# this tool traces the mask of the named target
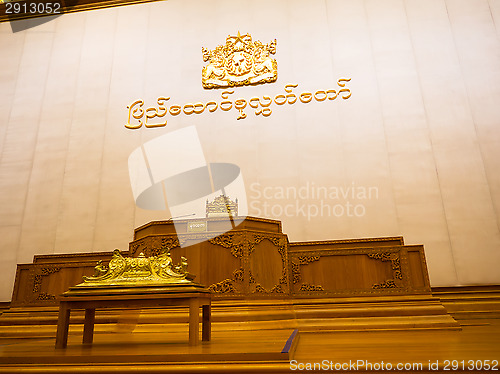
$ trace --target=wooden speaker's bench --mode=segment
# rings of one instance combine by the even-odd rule
[[[211,293],[205,289],[195,289],[189,290],[189,287],[174,289],[161,288],[129,288],[112,290],[108,289],[100,291],[96,290],[65,294],[61,294],[55,348],[65,348],[67,344],[68,332],[70,320],[70,313],[72,309],[85,309],[85,315],[83,337],[83,344],[92,344],[96,309],[113,308],[128,308],[139,309],[145,307],[189,306],[189,345],[197,345],[199,341],[199,308],[202,307],[202,341],[211,341]]]

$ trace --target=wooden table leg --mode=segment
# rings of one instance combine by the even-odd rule
[[[211,305],[209,300],[209,304],[205,305],[202,306],[202,341],[210,341],[211,339]]]
[[[70,313],[70,309],[66,302],[60,301],[59,311],[57,328],[55,348],[58,349],[66,348],[67,346],[68,333],[69,329]]]
[[[192,346],[198,345],[199,341],[199,299],[195,297],[191,297],[189,304],[189,345]]]
[[[84,331],[83,332],[83,344],[86,344],[91,345],[93,342],[94,325],[95,321],[95,309],[85,309]]]

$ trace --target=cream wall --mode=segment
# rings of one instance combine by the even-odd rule
[[[363,205],[364,215],[303,217],[297,209],[277,216],[291,241],[403,235],[407,244],[424,244],[433,286],[500,283],[500,0],[222,1],[182,1],[159,2],[65,15],[43,25],[13,34],[8,23],[0,24],[0,224],[0,300],[10,300],[17,263],[31,262],[34,254],[67,253],[126,249],[134,228],[153,219],[168,219],[169,211],[147,211],[135,207],[128,175],[127,159],[131,152],[147,140],[189,125],[196,125],[208,162],[231,162],[240,166],[246,184],[250,215],[262,215],[266,201],[277,212],[292,203],[318,207],[321,201],[310,194],[299,200],[277,196],[279,189],[315,186],[330,188],[373,188],[378,192],[371,199],[327,198],[323,203]],[[126,130],[127,106],[140,97],[152,106],[158,96],[171,96],[171,103],[220,100],[220,90],[203,90],[201,84],[202,46],[212,49],[240,30],[265,43],[277,38],[278,82],[237,89],[232,98],[280,94],[285,84],[298,83],[297,92],[334,88],[339,77],[350,77],[351,99],[275,106],[267,119],[248,110],[246,119],[237,121],[235,111],[169,117],[166,128]]]

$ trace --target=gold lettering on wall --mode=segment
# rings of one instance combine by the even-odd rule
[[[167,102],[171,97],[158,97],[156,106],[144,108],[144,101],[140,99],[135,101],[127,107],[128,111],[128,119],[125,127],[129,129],[138,129],[143,126],[148,128],[163,127],[167,125],[166,115],[176,116],[182,114],[189,116],[203,114],[206,108],[210,114],[219,109],[223,111],[237,110],[237,120],[248,118],[244,110],[250,108],[254,109],[255,115],[260,115],[267,117],[271,115],[272,111],[271,107],[273,103],[278,106],[295,104],[296,102],[309,103],[314,100],[318,102],[330,102],[340,97],[345,100],[351,98],[351,90],[345,86],[352,79],[348,78],[341,78],[337,80],[338,89],[319,90],[315,92],[310,92],[306,91],[299,93],[292,91],[298,87],[298,84],[287,84],[284,88],[285,93],[278,94],[273,97],[265,95],[261,98],[257,97],[251,97],[250,99],[240,98],[233,99],[234,90],[226,90],[221,93],[221,101],[217,102],[216,101],[189,103],[182,105],[174,104],[168,107]]]

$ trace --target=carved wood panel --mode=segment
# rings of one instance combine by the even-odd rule
[[[325,297],[368,295],[414,294],[431,293],[423,246],[404,246],[402,238],[387,238],[289,243],[286,235],[282,233],[279,222],[253,218],[233,230],[207,238],[207,233],[173,233],[170,227],[160,231],[160,225],[171,225],[170,221],[144,225],[145,232],[129,245],[129,256],[137,257],[141,252],[148,256],[154,256],[169,250],[174,262],[179,262],[182,255],[188,259],[188,271],[196,276],[195,281],[208,287],[213,293],[215,298],[238,298]],[[111,252],[98,253],[38,256],[33,264],[18,265],[12,301],[12,306],[30,306],[53,305],[57,303],[57,296],[72,286],[82,282],[82,275],[91,275],[98,259],[106,263],[111,259]]]

